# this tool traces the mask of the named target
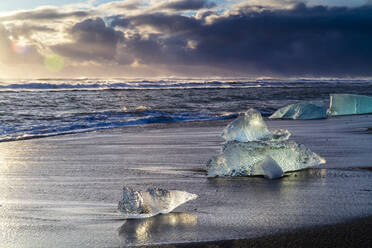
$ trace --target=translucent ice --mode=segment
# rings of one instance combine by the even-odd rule
[[[155,188],[150,188],[146,191],[136,191],[128,187],[123,187],[123,197],[118,206],[119,211],[128,219],[145,218],[151,217],[158,214],[165,214],[170,212],[177,207],[182,204],[186,202],[197,198],[197,195],[182,191],[172,190],[166,190]]]
[[[249,109],[249,110],[229,124],[223,131],[222,136],[224,140],[229,141],[238,141],[245,142],[263,140],[269,140],[274,139],[285,140],[289,138],[290,134],[287,130],[278,130],[274,132],[270,132],[262,118],[261,113],[254,109]]]
[[[249,109],[246,113],[229,124],[224,130],[222,136],[226,141],[222,147],[221,153],[208,161],[207,166],[207,172],[209,177],[215,177],[248,176],[261,175],[271,179],[283,176],[284,172],[298,170],[319,165],[325,163],[325,160],[304,146],[288,140],[290,133],[288,130],[277,130],[269,131],[259,112],[253,109]]]
[[[292,104],[279,109],[273,114],[268,118],[272,119],[297,119],[301,120],[308,119],[317,119],[326,118],[326,109],[324,103],[321,101],[306,101],[308,102],[303,102],[295,104]]]
[[[279,178],[283,176],[283,171],[281,167],[277,164],[275,160],[273,160],[270,156],[266,156],[263,160],[258,162],[259,163],[254,164],[252,170],[253,168],[252,173],[256,175],[262,175],[266,178],[271,179]]]
[[[372,113],[372,98],[371,96],[367,96],[351,94],[331,94],[330,97],[330,106],[327,112],[327,114],[332,116],[337,115],[344,115],[361,114]]]
[[[272,142],[274,141],[243,142],[234,141],[225,143],[223,146],[221,154],[212,158],[207,164],[207,172],[210,177],[250,176],[257,175],[266,175],[256,167],[260,164],[268,170],[275,167],[273,164],[267,165],[268,162],[266,157],[270,156],[282,170],[284,172],[298,170],[315,166],[325,163],[324,159],[311,151],[303,145],[290,141]]]

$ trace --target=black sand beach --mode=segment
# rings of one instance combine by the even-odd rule
[[[202,247],[209,247],[220,248],[231,247],[235,248],[250,247],[294,247],[310,248],[313,247],[336,247],[340,248],[361,247],[371,247],[372,241],[372,218],[370,217],[351,221],[346,223],[331,225],[309,228],[288,233],[273,235],[269,235],[264,237],[258,238],[235,240],[228,240],[212,242],[189,243],[153,246],[145,246],[154,248],[159,247],[167,247],[189,248],[193,247],[197,248]]]
[[[207,178],[204,169],[209,158],[218,153],[222,140],[219,135],[228,121],[196,122],[151,125],[116,129],[98,132],[2,143],[0,149],[2,166],[0,173],[0,247],[120,247],[144,245],[166,245],[180,247],[326,247],[367,247],[370,243],[372,207],[372,164],[370,158],[372,139],[368,131],[372,122],[372,115],[359,115],[307,121],[267,121],[270,128],[287,128],[292,134],[292,139],[305,145],[326,159],[328,163],[317,168],[291,173],[279,180],[267,180],[261,177],[243,178]],[[163,188],[184,190],[198,194],[199,198],[177,208],[174,213],[143,220],[124,220],[116,210],[123,184],[142,190],[154,186]]]

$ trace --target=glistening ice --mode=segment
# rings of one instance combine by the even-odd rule
[[[209,177],[253,176],[258,175],[262,175],[270,179],[281,177],[284,172],[294,171],[316,166],[325,163],[325,159],[321,157],[304,146],[293,141],[286,140],[291,136],[288,130],[279,130],[269,131],[259,112],[253,109],[250,109],[227,126],[222,135],[227,142],[224,143],[220,154],[210,159],[207,164],[207,172]]]
[[[359,95],[351,94],[331,94],[330,97],[330,106],[327,112],[327,114],[332,116],[339,115],[344,115],[363,114],[372,113],[372,97],[370,96]]]
[[[150,188],[145,191],[136,191],[129,187],[123,187],[123,197],[121,201],[119,201],[118,209],[123,215],[127,219],[147,218],[154,216],[158,214],[165,214],[170,212],[182,204],[188,201],[193,200],[197,198],[197,194],[192,194],[184,191],[172,190],[167,190],[156,188]]]
[[[279,109],[268,118],[273,119],[296,119],[300,120],[311,119],[317,119],[326,118],[326,109],[323,101],[307,101],[305,102],[304,102],[288,105],[284,107]]]
[[[286,140],[290,137],[290,133],[286,130],[281,130],[281,129],[271,132],[268,128],[261,115],[259,111],[251,108],[229,124],[223,131],[222,136],[225,141],[235,141],[246,142],[264,140]]]
[[[235,141],[225,143],[220,154],[212,158],[207,164],[207,168],[208,176],[213,177],[217,176],[221,177],[242,176],[268,175],[271,173],[278,174],[270,171],[270,167],[266,172],[263,170],[257,170],[254,166],[258,163],[263,163],[267,156],[269,156],[277,163],[283,172],[294,171],[319,165],[325,163],[325,159],[324,159],[307,148],[304,145],[298,144],[293,141],[271,142],[273,141],[249,142],[240,142]]]

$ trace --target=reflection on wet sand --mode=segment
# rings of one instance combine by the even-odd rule
[[[197,216],[192,214],[184,213],[171,213],[164,215],[158,215],[151,218],[143,219],[130,219],[126,220],[124,224],[119,228],[119,236],[122,241],[133,244],[134,243],[141,244],[158,242],[164,240],[172,240],[172,236],[179,236],[180,232],[188,230],[197,225]]]

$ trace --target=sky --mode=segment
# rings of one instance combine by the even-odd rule
[[[171,76],[204,77],[218,76],[225,77],[260,77],[264,76],[287,77],[372,77],[372,0],[243,0],[97,0],[82,1],[64,0],[14,0],[0,2],[0,78],[69,77],[163,77]]]

